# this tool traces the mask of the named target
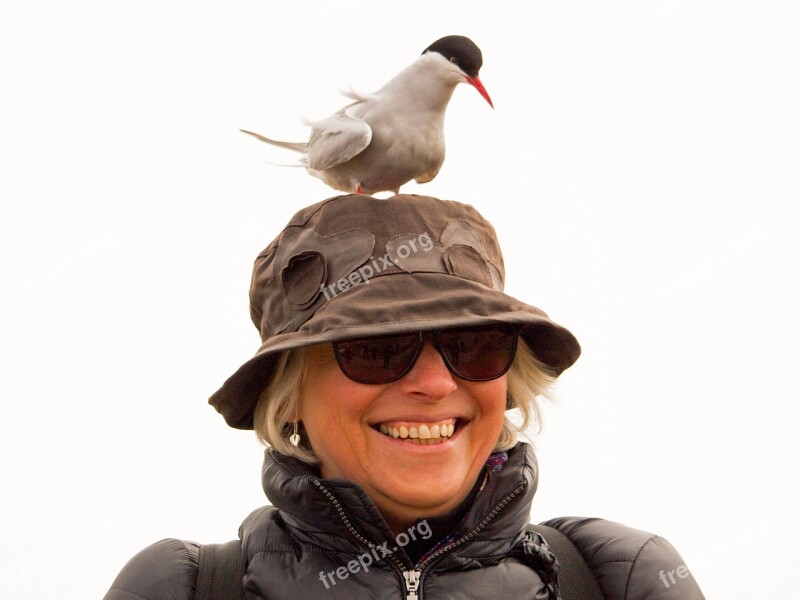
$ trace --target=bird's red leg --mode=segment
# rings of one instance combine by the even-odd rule
[[[358,185],[356,191],[357,194],[363,194],[363,191],[361,185]]]

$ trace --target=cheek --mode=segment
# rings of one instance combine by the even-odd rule
[[[307,428],[312,430],[316,437],[328,443],[332,443],[343,436],[347,436],[353,429],[359,426],[360,418],[357,410],[346,402],[336,401],[329,398],[326,406],[318,406],[317,410],[311,410],[307,411],[305,423]]]
[[[300,399],[300,417],[303,422],[312,447],[322,463],[323,470],[343,468],[359,452],[364,453],[364,429],[363,416],[373,400],[373,390],[369,389],[369,394],[364,393],[364,387],[340,375],[337,365],[336,369],[320,369],[309,374]]]
[[[496,380],[478,384],[480,387],[473,392],[475,397],[483,412],[489,415],[504,415],[507,398],[507,382],[505,376]]]
[[[341,429],[354,425],[372,401],[372,395],[364,393],[363,387],[343,377],[332,376],[317,382],[309,380],[301,395],[301,401],[300,415],[312,423],[322,426],[333,427]]]
[[[329,478],[343,478],[357,481],[366,467],[370,454],[367,443],[364,424],[362,422],[359,407],[353,405],[355,399],[351,395],[346,402],[328,397],[318,404],[316,413],[308,415],[306,429],[311,445],[320,462],[320,469],[323,476]]]
[[[480,407],[485,430],[492,430],[492,438],[496,432],[498,437],[504,423],[507,397],[507,386],[505,377],[497,380],[483,383],[479,389],[474,390],[474,396]]]

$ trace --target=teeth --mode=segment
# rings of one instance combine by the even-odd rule
[[[391,426],[381,423],[378,428],[380,432],[395,439],[403,439],[416,444],[427,445],[441,443],[454,434],[455,428],[455,419],[448,419],[449,422],[444,422],[428,424],[421,424],[413,425],[408,423]]]

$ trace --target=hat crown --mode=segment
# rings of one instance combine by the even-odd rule
[[[397,195],[387,200],[357,195],[347,195],[328,199],[297,212],[282,232],[256,259],[250,288],[251,316],[264,341],[277,334],[296,331],[333,298],[344,300],[351,290],[376,278],[400,274],[435,273],[462,278],[502,292],[504,275],[503,259],[494,228],[472,206],[423,196]]]

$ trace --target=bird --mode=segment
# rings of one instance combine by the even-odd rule
[[[418,58],[374,93],[364,94],[351,90],[343,93],[353,101],[328,118],[310,123],[311,130],[308,142],[288,142],[276,140],[244,129],[239,130],[266,143],[301,153],[300,164],[311,174],[338,191],[368,195],[389,191],[398,193],[401,186],[413,179],[418,183],[427,183],[436,177],[445,159],[444,118],[447,107],[457,85],[464,82],[475,88],[493,109],[493,102],[478,76],[483,63],[481,50],[471,39],[460,35],[448,35],[430,44]]]

